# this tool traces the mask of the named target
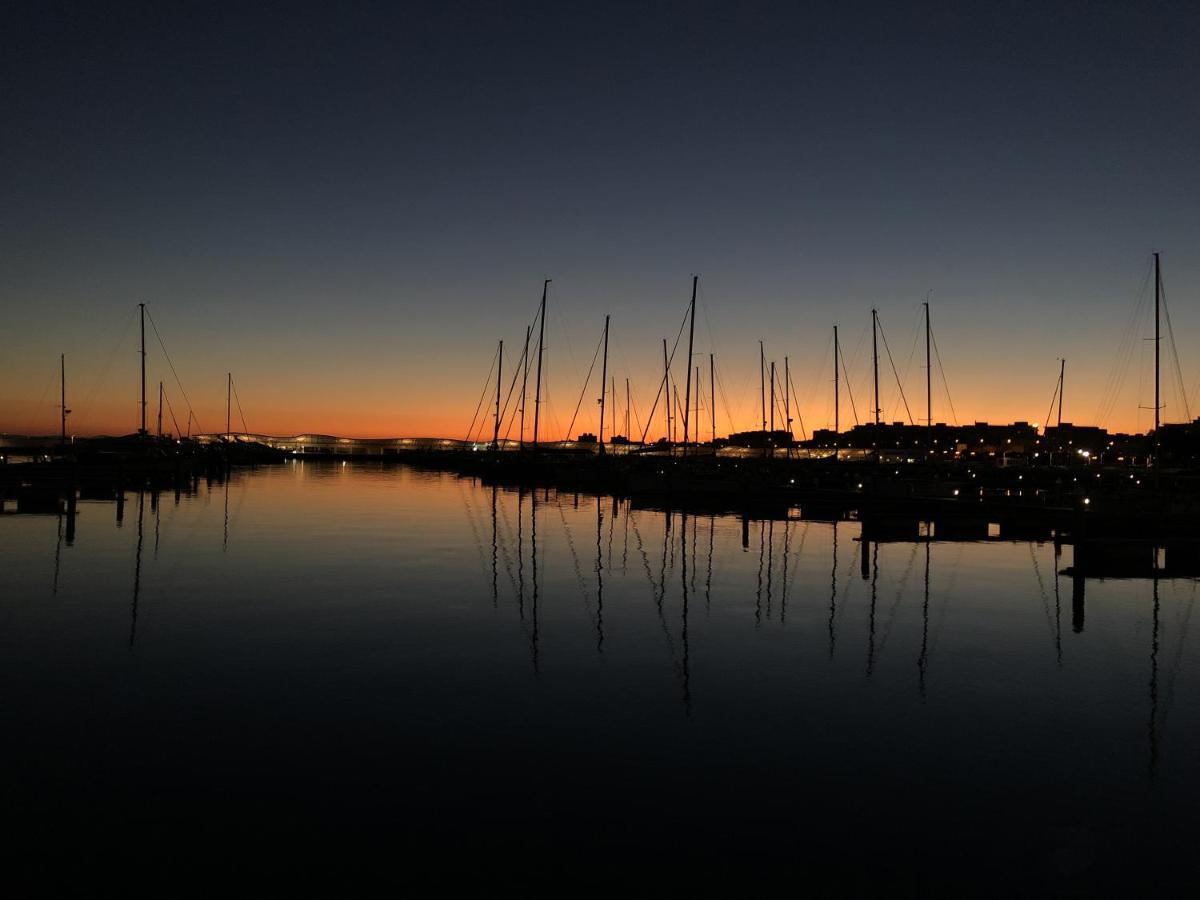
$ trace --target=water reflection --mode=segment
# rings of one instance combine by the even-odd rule
[[[1028,541],[929,522],[860,522],[845,511],[790,509],[728,511],[646,505],[622,498],[493,485],[401,468],[294,466],[175,486],[175,504],[164,503],[169,486],[116,493],[117,527],[109,505],[87,503],[77,522],[73,501],[50,516],[0,516],[0,586],[9,605],[1,670],[10,684],[30,684],[15,715],[28,735],[48,734],[49,708],[96,703],[105,721],[129,721],[131,745],[161,722],[188,719],[174,706],[195,691],[218,733],[242,735],[287,756],[270,730],[281,727],[298,746],[310,732],[333,735],[319,752],[355,758],[368,777],[385,778],[382,763],[363,762],[361,746],[402,759],[428,743],[477,791],[497,791],[461,773],[489,766],[490,753],[512,766],[586,757],[593,774],[613,765],[608,790],[653,793],[667,783],[728,777],[726,803],[751,780],[762,796],[801,797],[826,820],[897,790],[899,769],[950,811],[969,794],[977,822],[1007,808],[1005,793],[1022,795],[1022,815],[1056,823],[1058,805],[1086,820],[1088,798],[1106,796],[1113,809],[1199,795],[1189,756],[1200,736],[1196,718],[1169,711],[1193,708],[1200,690],[1190,618],[1197,582],[1190,578],[1092,578],[1073,549],[1047,535]],[[96,697],[75,696],[56,666],[103,671]],[[172,739],[220,755],[210,736],[184,730]],[[1071,631],[1064,624],[1062,577],[1071,579]],[[1060,784],[1052,804],[1026,786]],[[1154,798],[1114,796],[1153,784]],[[137,504],[131,527],[124,528],[125,502]],[[681,812],[701,820],[702,803]]]
[[[130,609],[129,647],[133,647],[135,641],[141,583],[142,555],[144,531],[144,492],[139,490],[137,494],[138,500],[138,511],[136,545],[134,560],[132,599]]]

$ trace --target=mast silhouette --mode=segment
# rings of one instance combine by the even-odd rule
[[[545,279],[543,287],[543,293],[541,301],[540,314],[538,353],[536,376],[533,444],[536,449],[539,443],[539,431],[541,396],[542,374],[544,346],[545,314],[548,286],[551,280]]]
[[[784,386],[785,427],[788,433],[788,447],[787,451],[789,458],[791,454],[792,432],[792,421],[790,403],[790,379],[789,358],[785,354],[785,369]]]
[[[501,416],[500,406],[501,398],[501,389],[503,358],[503,347],[504,343],[502,339],[499,342],[495,406],[494,425],[494,431],[492,445],[492,449],[497,450],[499,449],[498,439]]]
[[[140,317],[140,398],[141,413],[139,435],[147,435],[146,420],[146,361],[145,338],[145,303],[139,303]]]
[[[1063,394],[1065,379],[1065,358],[1060,360],[1060,376],[1058,398],[1057,425],[1060,429],[1062,425],[1062,416]]]
[[[714,355],[710,352],[710,399],[712,430],[712,438],[715,450],[716,432],[715,399],[715,366]]]
[[[840,409],[840,384],[839,379],[840,347],[838,333],[838,327],[835,323],[833,327],[834,354],[834,428],[835,461],[839,455]]]
[[[599,400],[600,408],[600,419],[598,441],[598,451],[602,456],[604,452],[604,432],[606,391],[608,378],[607,373],[609,329],[610,316],[606,314],[604,328],[603,345],[603,356],[601,382],[601,396]]]
[[[775,370],[776,364],[773,359],[770,364],[770,411],[769,415],[770,419],[770,432],[773,434],[775,430],[775,416],[776,406],[775,389],[776,383]]]
[[[1154,427],[1154,467],[1158,469],[1160,443],[1159,436],[1161,403],[1160,398],[1160,324],[1161,280],[1160,253],[1154,252],[1155,301],[1155,319],[1154,354],[1155,376]]]
[[[610,390],[609,394],[611,407],[610,420],[610,442],[616,434],[618,410],[618,404],[616,391],[615,376],[610,377]]]
[[[925,334],[926,364],[927,376],[926,380],[927,396],[927,420],[926,445],[927,454],[932,453],[933,437],[932,397],[931,384],[931,341],[930,308],[928,300],[924,303],[925,313]]]
[[[522,358],[522,366],[523,370],[522,379],[522,386],[520,408],[520,428],[519,447],[524,450],[525,440],[525,411],[527,392],[527,380],[529,365],[528,352],[531,333],[531,326],[527,326],[526,336]]]
[[[664,409],[666,417],[666,427],[665,438],[669,442],[671,438],[671,389],[669,375],[670,375],[669,364],[667,349],[667,340],[663,337],[664,380],[663,384],[664,398]]]
[[[876,444],[878,437],[878,429],[880,422],[879,382],[878,375],[877,310],[873,308],[872,313],[873,368],[874,412],[874,422],[876,433]]]
[[[232,378],[231,373],[227,373],[227,400],[226,435],[226,440],[230,439],[231,433],[231,409],[232,387]]]
[[[159,392],[157,416],[157,426],[156,433],[159,438],[163,436],[162,425],[163,401],[163,383],[160,379],[159,388]]]
[[[767,449],[766,433],[767,429],[766,397],[765,380],[765,354],[762,340],[760,340],[760,399],[762,407],[762,424],[761,428],[763,436],[763,446],[764,456],[766,455]]]
[[[65,446],[67,441],[66,426],[66,421],[70,411],[66,405],[65,370],[65,354],[60,354],[60,384],[61,394],[60,398],[61,402],[60,408],[61,414],[60,419],[61,443]]]
[[[627,439],[631,437],[630,430],[630,384],[629,379],[627,376],[625,379],[626,394],[625,417],[625,435]]]
[[[690,419],[689,411],[691,400],[692,369],[696,299],[698,282],[698,275],[694,275],[692,289],[689,314],[689,330],[688,353],[686,367],[687,376],[685,389],[683,427],[684,454],[686,455],[690,432],[689,433]]]

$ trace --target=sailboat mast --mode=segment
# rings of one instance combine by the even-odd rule
[[[543,292],[539,316],[540,316],[538,354],[536,377],[533,441],[534,448],[538,447],[541,397],[541,385],[544,345],[545,316],[548,287],[552,280],[546,279],[543,286]]]
[[[141,384],[140,397],[141,413],[139,434],[143,435],[147,434],[146,421],[146,361],[145,338],[145,303],[139,303],[140,315],[140,378]]]
[[[610,390],[609,394],[611,406],[610,421],[610,441],[616,433],[618,406],[615,381],[615,376],[610,377]]]
[[[769,414],[770,420],[770,430],[773,434],[775,430],[775,409],[776,405],[775,390],[776,383],[775,370],[776,365],[773,359],[770,364],[770,410]]]
[[[710,408],[712,428],[712,439],[715,447],[716,436],[715,393],[715,368],[714,355],[710,352]]]
[[[604,434],[606,391],[608,379],[607,372],[609,329],[610,316],[606,314],[604,327],[602,372],[601,381],[601,396],[599,400],[600,408],[600,422],[598,440],[599,453],[604,454]]]
[[[933,441],[932,434],[933,419],[932,415],[931,368],[931,341],[930,308],[927,300],[924,305],[925,309],[925,329],[927,384],[927,432],[926,445],[927,455],[932,452]]]
[[[231,433],[231,406],[232,384],[232,378],[231,373],[227,373],[227,406],[226,429],[226,439],[228,439]]]
[[[1058,397],[1057,426],[1061,429],[1062,421],[1062,415],[1063,395],[1065,379],[1065,358],[1060,360],[1060,376]]]
[[[833,325],[834,353],[834,422],[835,454],[840,425],[840,389],[839,378],[840,356],[840,348],[838,334],[838,325]]]
[[[631,437],[630,432],[630,383],[628,377],[625,378],[626,395],[625,418],[625,435],[627,439]]]
[[[762,340],[760,340],[760,397],[762,409],[762,430],[765,434],[767,427],[766,399],[765,378],[765,354]]]
[[[878,341],[878,322],[880,322],[880,313],[876,310],[871,310],[871,366],[875,373],[875,432],[871,437],[871,444],[877,452],[880,447],[880,341]]]
[[[698,275],[694,275],[692,289],[689,313],[689,332],[688,353],[686,367],[686,382],[684,402],[683,432],[684,448],[685,455],[690,435],[689,429],[691,422],[689,412],[691,400],[692,368],[694,333],[696,300],[698,281]]]
[[[492,444],[492,448],[497,450],[499,449],[498,436],[501,418],[500,402],[501,400],[501,388],[503,365],[503,349],[504,341],[499,340],[498,356],[497,377],[494,422],[494,431]]]
[[[785,354],[785,374],[784,378],[785,408],[785,427],[789,434],[789,441],[790,439],[792,421],[790,403],[790,376],[789,359]]]
[[[61,444],[66,445],[66,420],[69,411],[66,406],[65,379],[65,354],[60,354],[60,369],[61,405],[60,409],[61,413]]]
[[[157,418],[157,435],[160,439],[163,433],[162,428],[163,398],[163,383],[160,379]]]
[[[527,379],[529,367],[528,351],[531,333],[531,326],[527,326],[527,330],[522,358],[522,386],[520,408],[520,427],[519,448],[524,449],[525,427],[525,411],[527,392]]]
[[[880,421],[879,385],[878,372],[877,321],[877,310],[872,308],[873,368],[874,406],[875,441],[877,444],[878,436],[878,428]]]
[[[1161,403],[1160,398],[1160,324],[1161,280],[1160,253],[1154,252],[1155,282],[1155,330],[1154,345],[1155,383],[1154,420],[1154,464],[1157,469],[1160,443],[1159,436]]]
[[[663,337],[664,382],[663,383],[664,407],[666,418],[666,426],[665,437],[669,442],[671,439],[671,389],[669,377],[669,364],[667,348],[667,340]]]

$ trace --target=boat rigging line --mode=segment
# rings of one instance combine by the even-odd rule
[[[641,437],[641,444],[645,445],[647,435],[653,421],[656,410],[667,384],[667,380],[670,372],[670,367],[682,336],[684,329],[687,324],[690,311],[690,302],[689,305],[689,312],[685,312],[673,347],[669,355],[655,399],[646,421],[646,425]],[[669,410],[670,406],[670,399],[668,395],[667,404]]]
[[[466,435],[465,441],[470,442],[475,429],[475,424],[483,405],[483,402],[488,392],[488,388],[491,383],[492,374],[495,370],[500,348],[498,348],[492,359],[481,395]]]
[[[576,420],[593,373],[596,361],[599,357],[601,348],[606,338],[607,332],[607,319],[606,322],[605,332],[599,340],[586,376],[585,380],[581,389],[579,398],[566,433],[566,439],[570,441]]]
[[[149,320],[153,331],[178,387],[192,417],[196,421],[199,431],[199,423],[190,400],[174,366],[173,362],[166,348],[153,316],[148,307],[143,307],[146,316]]]
[[[876,311],[876,323],[878,327],[879,333],[883,341],[885,349],[899,392],[900,396],[909,419],[910,425],[915,425],[903,388],[901,381],[892,356],[888,342],[877,313]]]

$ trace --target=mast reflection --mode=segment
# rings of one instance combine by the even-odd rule
[[[133,647],[135,639],[140,591],[140,578],[143,546],[144,524],[144,491],[138,490],[138,512],[134,575],[129,641],[129,648]]]

